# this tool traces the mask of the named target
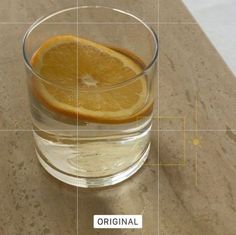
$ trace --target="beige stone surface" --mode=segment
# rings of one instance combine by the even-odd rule
[[[0,130],[18,129],[25,130],[31,129],[30,116],[26,83],[26,77],[23,59],[22,54],[22,39],[26,30],[29,26],[29,24],[0,24],[0,47],[2,48],[2,52],[0,54],[0,80],[1,84],[0,93],[1,98],[0,107]]]
[[[5,22],[32,22],[42,16],[61,9],[72,7],[76,6],[78,1],[78,5],[81,6],[97,5],[118,8],[137,15],[138,17],[147,21],[156,22],[158,18],[157,17],[157,11],[158,7],[157,0],[147,2],[146,4],[141,0],[98,0],[100,1],[94,0],[49,0],[51,1],[45,0],[38,1],[36,0],[27,0],[21,1],[17,0],[2,0],[0,7],[0,21]]]
[[[25,81],[25,76],[21,50],[21,39],[30,22],[52,10],[73,5],[73,1],[22,1],[18,0],[10,1],[2,0],[0,4],[0,123],[0,231],[0,235],[49,234],[76,234],[91,235],[95,234],[140,235],[206,235],[236,235],[236,162],[235,158],[236,148],[236,80],[205,36],[179,0],[160,0],[160,25],[155,24],[156,0],[140,1],[101,1],[101,5],[119,7],[135,13],[142,18],[153,23],[150,25],[158,31],[160,42],[159,69],[159,107],[160,117],[155,117],[152,133],[152,146],[149,158],[144,167],[134,176],[119,185],[102,189],[84,190],[68,186],[56,180],[47,174],[39,164],[34,153]],[[93,230],[92,225],[92,214],[144,214],[144,230]],[[81,0],[80,4],[91,2]],[[157,120],[159,121],[159,142]],[[182,22],[191,22],[195,24],[187,24]]]
[[[39,18],[40,17],[52,12],[65,8],[76,6],[77,0],[40,0],[42,1],[34,0],[22,0],[24,1],[16,0],[3,0],[1,1],[0,10],[0,21],[3,22],[19,22],[17,23],[24,22],[32,22]]]
[[[159,17],[160,23],[164,23],[162,24],[169,23],[171,24],[176,23],[196,23],[193,19],[192,17],[186,9],[186,7],[182,4],[180,0],[157,0],[155,1],[159,3],[159,13],[160,11]]]

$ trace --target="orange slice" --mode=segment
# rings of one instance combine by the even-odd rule
[[[53,37],[44,42],[31,58],[32,68],[45,79],[34,79],[33,90],[39,100],[49,109],[67,116],[74,117],[79,117],[80,119],[106,123],[127,122],[133,120],[138,116],[147,112],[148,108],[145,108],[146,100],[148,95],[147,90],[147,81],[145,76],[141,76],[137,79],[122,86],[116,86],[117,84],[128,80],[136,75],[141,73],[142,67],[136,62],[129,57],[117,51],[97,43],[77,37],[69,35],[62,35]],[[113,89],[101,89],[112,85]]]

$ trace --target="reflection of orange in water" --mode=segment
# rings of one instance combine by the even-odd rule
[[[49,83],[39,79],[34,79],[34,93],[41,102],[49,109],[67,116],[76,117],[80,119],[106,123],[119,123],[132,121],[137,119],[150,113],[152,109],[152,103],[146,104],[146,99],[148,95],[147,79],[144,75],[124,86],[111,90],[104,91],[94,90],[89,90],[90,87],[94,88],[98,88],[115,84],[126,81],[131,77],[133,77],[142,72],[143,68],[137,61],[115,50],[88,40],[69,35],[63,35],[51,38],[45,42],[41,46],[32,57],[31,62],[32,66],[40,75],[46,79]],[[77,87],[87,88],[87,91],[77,91]],[[56,84],[67,89],[60,88],[51,84]]]

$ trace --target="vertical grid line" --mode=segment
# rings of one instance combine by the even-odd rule
[[[77,43],[76,60],[76,80],[77,78],[76,86],[76,90],[77,108],[76,112],[77,110],[76,118],[77,116],[76,136],[76,157],[77,155],[76,160],[77,170],[78,168],[79,152],[78,145],[78,127],[79,127],[78,122],[78,97],[79,93],[78,88],[78,78],[77,80],[78,72],[79,68],[78,67],[78,49],[78,43]],[[78,215],[79,217],[78,210],[78,186],[76,186],[76,234],[79,235],[79,223],[78,219],[79,221]],[[79,33],[78,30],[78,12],[79,0],[77,0],[76,18],[76,34],[77,38]],[[78,182],[78,170],[77,172],[77,184]]]
[[[195,159],[195,185],[197,188],[198,184],[198,152],[196,152]]]
[[[158,132],[157,140],[158,148],[158,154],[157,152],[158,158],[158,175],[157,173],[158,179],[158,186],[157,184],[158,191],[157,195],[158,199],[157,218],[157,235],[160,235],[160,218],[159,220],[160,214],[160,209],[159,211],[160,203],[160,195],[159,191],[160,187],[160,140],[159,132],[160,134],[160,118],[159,120],[160,112],[160,95],[159,91],[160,85],[159,87],[160,73],[159,74],[160,66],[160,62],[159,64],[160,58],[160,54],[158,50],[159,59],[158,57],[157,60],[157,94],[157,108],[158,122],[157,126]],[[157,21],[157,28],[158,44],[159,42],[159,35],[160,26],[159,22],[160,18],[160,0],[157,0],[157,12],[158,16]],[[159,51],[159,47],[158,45],[158,49]]]
[[[183,147],[184,163],[185,166],[186,162],[186,117],[184,117],[183,122],[183,136],[184,140]]]
[[[196,95],[195,106],[195,132],[197,138],[198,136],[198,95]]]

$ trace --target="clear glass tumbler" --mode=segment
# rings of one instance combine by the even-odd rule
[[[25,35],[23,43],[23,52],[26,69],[36,153],[41,165],[52,175],[63,182],[80,187],[99,187],[111,185],[121,182],[135,173],[144,163],[148,156],[150,145],[150,134],[154,101],[157,92],[156,85],[156,71],[158,48],[158,42],[156,34],[149,26],[132,14],[116,9],[98,6],[85,6],[61,10],[38,20],[29,28]],[[81,38],[97,43],[95,47],[102,49],[101,55],[107,52],[115,57],[105,61],[101,61],[97,57],[88,69],[94,73],[80,75],[85,68],[78,41],[72,56],[65,60],[63,65],[53,69],[58,72],[53,75],[53,79],[48,78],[37,70],[32,61],[37,57],[37,53],[42,44],[54,37]],[[63,78],[64,71],[71,67],[76,66],[70,85],[66,82],[69,78]],[[118,67],[122,64],[118,60],[122,61],[123,70],[120,74],[108,69],[116,63]],[[96,75],[99,71],[105,71],[102,79],[107,82],[96,81]],[[131,67],[136,71],[122,77],[123,71],[127,71]],[[91,45],[87,48],[93,50]]]

